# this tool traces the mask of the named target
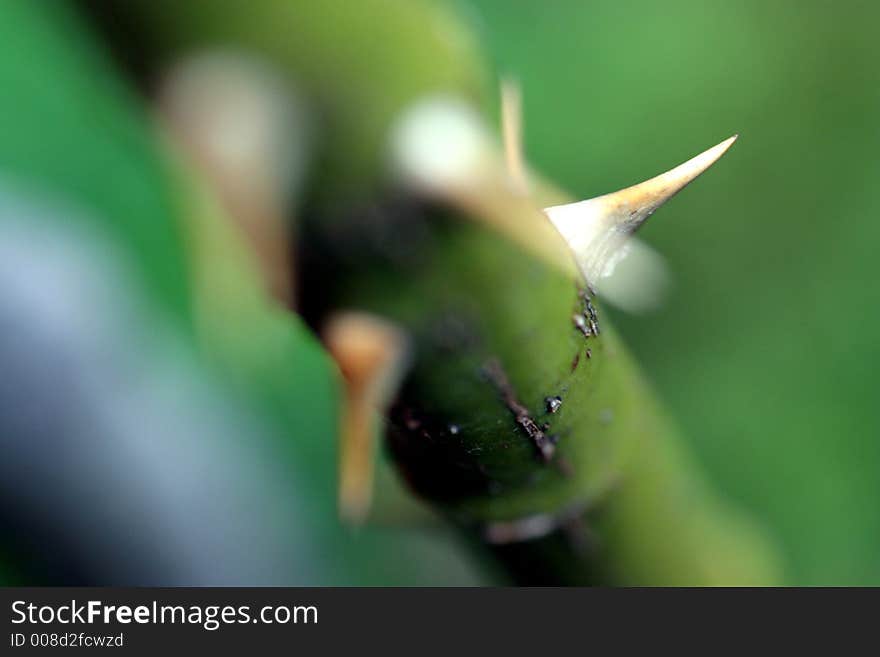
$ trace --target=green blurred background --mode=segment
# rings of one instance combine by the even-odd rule
[[[876,191],[880,168],[880,5],[868,2],[785,1],[701,2],[561,1],[538,3],[473,0],[464,4],[499,72],[519,77],[523,85],[526,151],[533,165],[576,196],[586,198],[643,180],[737,132],[741,138],[721,163],[649,221],[642,236],[667,257],[676,280],[668,303],[657,313],[641,317],[616,315],[616,322],[709,473],[722,491],[754,513],[785,549],[789,582],[820,585],[880,583],[880,405],[875,371],[880,361],[877,246],[880,242],[880,204]]]

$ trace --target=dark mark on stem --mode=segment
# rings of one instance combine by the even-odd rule
[[[484,365],[484,372],[496,388],[506,406],[514,417],[516,423],[528,436],[534,444],[541,458],[546,462],[550,461],[555,450],[554,444],[536,423],[527,409],[517,399],[514,391],[498,359],[492,359]]]
[[[592,303],[592,297],[595,293],[588,289],[579,290],[578,297],[581,303],[581,307],[580,311],[574,314],[572,319],[576,328],[587,338],[594,336],[598,336],[600,333],[597,310]]]

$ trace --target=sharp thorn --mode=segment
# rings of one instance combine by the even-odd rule
[[[707,169],[725,153],[736,139],[735,135],[676,167],[651,179],[624,189],[588,200],[545,208],[544,212],[567,243],[574,255],[579,268],[589,284],[595,284],[603,277],[607,276],[621,257],[621,248],[628,237],[639,228],[653,212]]]
[[[692,158],[680,165],[651,179],[624,189],[588,200],[547,209],[544,211],[550,213],[558,208],[569,208],[579,210],[585,220],[599,221],[606,225],[631,234],[658,208],[706,170],[724,154],[739,136],[735,135]],[[567,215],[574,216],[573,212]]]

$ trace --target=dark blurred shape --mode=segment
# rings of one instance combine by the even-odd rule
[[[320,556],[311,551],[312,542],[295,529],[306,526],[289,472],[282,472],[270,450],[269,430],[233,396],[201,376],[184,344],[145,310],[143,294],[111,243],[73,229],[65,208],[40,206],[2,189],[0,193],[0,344],[0,438],[4,457],[0,462],[0,499],[15,501],[4,509],[5,536],[19,553],[33,553],[37,577],[68,583],[196,585],[314,583]]]

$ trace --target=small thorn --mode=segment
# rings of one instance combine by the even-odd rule
[[[510,181],[517,190],[526,190],[527,186],[522,143],[523,128],[522,113],[522,97],[520,85],[514,79],[504,79],[501,84],[501,116],[503,143],[506,168]]]
[[[480,186],[499,169],[497,150],[487,126],[478,110],[471,104],[460,98],[444,94],[424,96],[406,107],[394,122],[389,139],[389,153],[392,170],[400,183],[426,194],[443,197]]]
[[[725,153],[739,135],[735,135],[676,167],[651,179],[616,192],[579,202],[545,208],[545,213],[573,251],[579,267],[589,284],[595,284],[603,277],[608,276],[621,257],[621,250],[626,238],[638,229],[653,212],[707,169]]]
[[[403,333],[387,321],[365,313],[346,312],[336,315],[330,319],[323,334],[328,349],[340,368],[345,382],[345,400],[341,424],[339,474],[339,511],[342,518],[356,524],[363,522],[369,511],[372,499],[377,422],[377,415],[385,411],[396,390],[405,367],[407,341]]]

